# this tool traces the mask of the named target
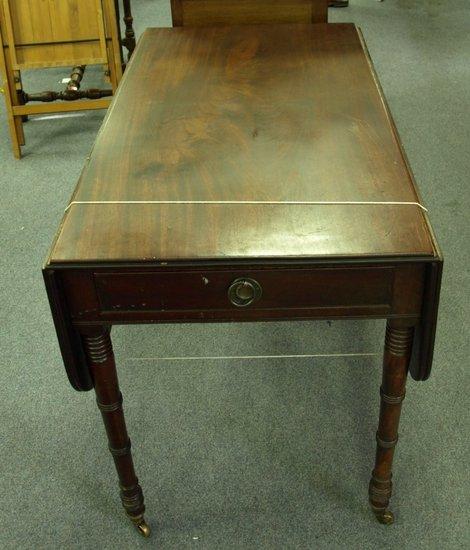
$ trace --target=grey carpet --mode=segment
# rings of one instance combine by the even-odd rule
[[[433,376],[427,383],[409,383],[394,471],[396,524],[388,528],[377,524],[367,508],[367,485],[373,460],[381,358],[174,363],[154,360],[152,356],[381,351],[383,322],[287,323],[283,324],[134,327],[115,329],[114,339],[137,469],[144,488],[153,538],[141,541],[121,512],[115,475],[92,394],[76,394],[68,385],[63,370],[39,269],[103,117],[99,112],[54,120],[33,120],[26,125],[27,146],[22,162],[11,157],[3,106],[0,110],[1,275],[0,460],[0,548],[100,548],[223,549],[358,548],[452,549],[469,547],[469,480],[468,473],[469,393],[468,358],[469,273],[470,11],[468,0],[384,0],[351,0],[351,8],[332,12],[333,20],[355,20],[362,28],[446,258],[438,339]],[[137,28],[169,25],[169,3],[158,0],[134,0]],[[52,70],[45,75],[27,74],[28,89],[57,88],[66,71]]]

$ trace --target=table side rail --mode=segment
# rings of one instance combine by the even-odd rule
[[[91,326],[107,326],[115,324],[292,320],[346,318],[391,318],[402,319],[405,325],[416,325],[415,351],[410,373],[417,381],[429,378],[432,361],[442,265],[442,260],[437,258],[431,262],[406,262],[394,264],[336,266],[247,266],[149,267],[45,267],[44,276],[63,359],[71,385],[78,390],[90,390],[93,385],[84,356],[80,332]],[[264,292],[256,303],[242,308],[231,304],[228,293],[232,280],[242,278],[257,278]]]
[[[294,319],[340,317],[359,317],[420,316],[422,289],[425,269],[422,265],[407,264],[400,266],[385,266],[269,268],[221,268],[179,270],[174,268],[150,269],[114,269],[72,270],[61,273],[73,324],[199,321]],[[246,307],[240,307],[232,303],[229,296],[229,287],[236,280],[252,280],[259,284],[261,292],[256,301]]]

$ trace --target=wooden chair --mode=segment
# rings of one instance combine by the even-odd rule
[[[4,91],[6,102],[7,114],[15,157],[21,158],[21,147],[24,143],[23,120],[29,115],[58,112],[99,109],[108,107],[111,101],[109,97],[115,91],[122,76],[123,60],[117,10],[117,0],[0,0],[0,68],[5,80]],[[64,92],[45,92],[37,94],[26,94],[22,88],[21,70],[57,67],[75,66],[73,83]],[[80,83],[85,65],[104,65],[105,74],[111,85],[111,89],[79,91]],[[132,37],[125,33],[128,46]],[[126,20],[126,31],[129,25]]]
[[[173,26],[197,26],[221,24],[270,23],[327,23],[327,16],[328,0],[171,0]]]

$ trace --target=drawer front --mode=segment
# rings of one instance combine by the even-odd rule
[[[149,311],[160,312],[183,311],[222,311],[276,310],[354,307],[365,309],[379,306],[385,312],[392,302],[394,275],[394,267],[353,267],[347,268],[286,269],[268,270],[218,270],[149,272],[94,272],[95,289],[102,313]]]

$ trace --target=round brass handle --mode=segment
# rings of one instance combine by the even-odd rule
[[[241,307],[246,307],[256,301],[261,297],[262,291],[261,287],[258,282],[253,279],[247,278],[238,278],[229,286],[228,295],[229,299],[234,306]]]

